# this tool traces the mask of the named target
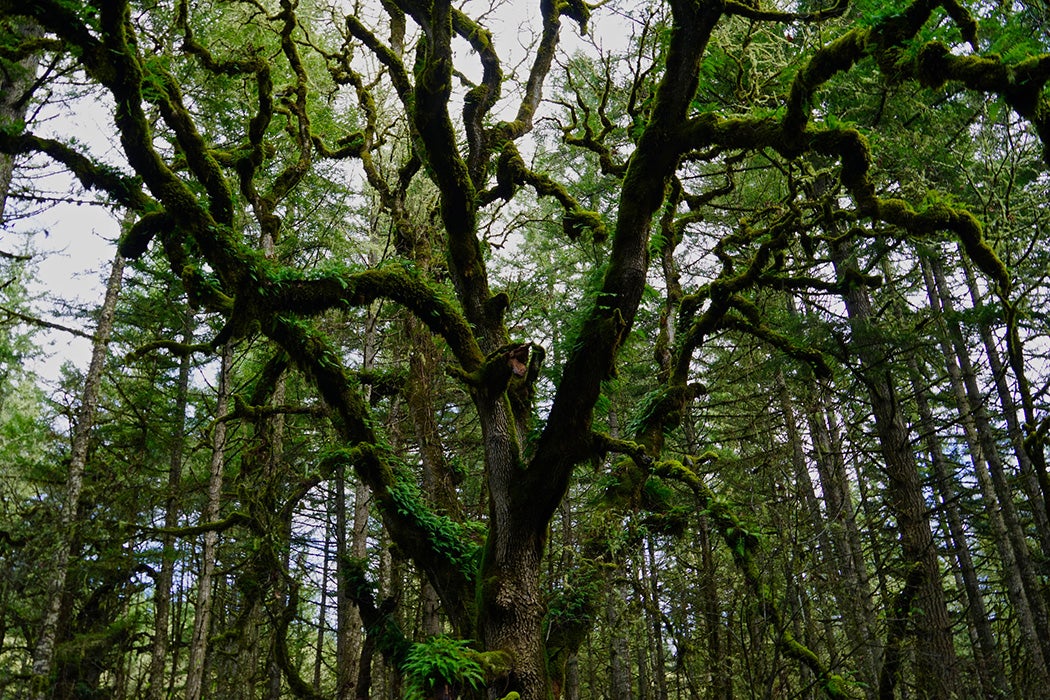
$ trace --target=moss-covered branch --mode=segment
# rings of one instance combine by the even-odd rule
[[[302,678],[296,665],[292,660],[288,647],[288,631],[293,621],[297,618],[299,611],[299,582],[285,575],[288,588],[285,603],[282,610],[276,615],[273,639],[273,654],[275,662],[281,670],[288,685],[294,696],[303,700],[322,700],[323,696],[316,692],[311,684]]]
[[[725,4],[725,14],[740,16],[756,22],[801,23],[814,23],[842,16],[849,7],[849,0],[834,0],[828,7],[810,12],[786,12],[775,10],[762,9],[758,3],[753,4],[741,2],[737,0],[727,0]]]
[[[5,129],[0,129],[0,152],[15,155],[34,153],[44,154],[65,167],[84,188],[106,194],[115,202],[134,211],[149,211],[156,207],[156,202],[143,192],[141,180],[130,177],[109,165],[97,162],[81,153],[71,146],[53,139],[40,137],[30,133],[11,133]]]
[[[456,523],[429,510],[396,456],[388,449],[374,429],[369,409],[358,387],[352,383],[337,352],[309,323],[275,315],[263,325],[263,331],[287,352],[293,364],[311,380],[332,412],[333,425],[347,449],[334,451],[326,458],[327,470],[340,463],[352,466],[360,479],[369,486],[378,504],[385,526],[402,551],[428,576],[440,596],[453,626],[464,633],[469,629],[472,616],[468,606],[472,598],[472,566],[476,565],[477,544]]]
[[[560,16],[571,12],[570,7],[578,7],[584,12],[577,16],[582,28],[586,24],[585,3],[579,0],[571,0],[559,3],[555,0],[540,0],[540,10],[543,24],[540,39],[535,49],[534,57],[515,118],[512,122],[502,122],[494,128],[491,138],[492,143],[517,139],[532,129],[534,116],[542,100],[544,83],[552,65],[556,48],[559,40]]]
[[[501,152],[497,164],[497,185],[490,190],[479,194],[479,202],[485,203],[499,197],[508,200],[512,197],[517,186],[526,185],[531,186],[539,196],[549,196],[555,198],[564,209],[563,228],[567,236],[572,240],[578,239],[585,230],[589,230],[595,242],[603,242],[608,235],[604,222],[598,213],[584,208],[568,191],[565,187],[545,174],[536,172],[527,167],[516,147],[513,143],[507,142]]]
[[[503,76],[499,58],[493,45],[491,33],[460,10],[454,9],[452,13],[453,29],[459,36],[468,41],[481,60],[482,68],[482,80],[464,96],[463,121],[467,138],[468,153],[467,160],[470,176],[476,187],[481,187],[485,177],[489,151],[484,124],[488,114],[499,98],[502,86]]]
[[[652,115],[638,142],[623,179],[616,226],[604,279],[594,305],[584,311],[585,319],[563,371],[545,430],[541,435],[532,463],[543,467],[529,470],[526,494],[537,494],[537,518],[545,522],[562,498],[574,465],[590,455],[577,436],[590,433],[593,410],[602,382],[612,375],[617,354],[633,323],[645,284],[651,223],[665,199],[666,189],[687,146],[680,138],[679,130],[686,119],[699,83],[699,65],[710,35],[722,13],[720,5],[675,1],[671,3],[673,19],[664,72],[652,103]]]
[[[290,313],[307,316],[341,306],[365,306],[380,298],[390,299],[408,308],[429,328],[445,340],[466,372],[476,371],[483,365],[483,358],[470,327],[454,303],[442,292],[409,267],[395,264],[356,272],[333,273],[317,279],[262,280],[261,294],[253,306],[255,315]]]

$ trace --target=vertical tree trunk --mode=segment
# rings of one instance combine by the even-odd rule
[[[860,370],[870,398],[876,431],[888,484],[887,504],[897,523],[907,580],[906,593],[914,593],[916,606],[904,606],[902,597],[896,614],[907,614],[911,633],[915,638],[915,673],[919,692],[931,699],[950,698],[960,690],[950,622],[941,579],[941,571],[911,440],[892,374],[886,363],[884,342],[879,337],[866,286],[855,285],[844,296],[852,334],[849,347],[860,360]],[[843,276],[854,263],[848,260],[846,252],[837,246],[833,256],[837,272]],[[884,682],[892,686],[897,681],[893,672],[883,675]]]
[[[104,364],[107,354],[107,343],[112,330],[116,306],[122,282],[124,258],[118,253],[114,258],[106,288],[104,300],[92,345],[92,354],[73,431],[73,440],[64,497],[61,502],[57,532],[56,550],[50,564],[50,577],[41,629],[33,654],[31,699],[42,700],[47,697],[54,656],[54,650],[65,591],[73,540],[79,521],[79,502],[83,484],[89,444],[95,421]]]
[[[646,608],[650,629],[650,644],[653,662],[653,678],[657,700],[668,700],[668,691],[666,673],[666,654],[664,640],[660,593],[660,583],[654,546],[652,537],[647,537],[645,551],[642,555],[641,562],[642,583],[648,585],[648,594],[646,598]]]
[[[271,515],[282,511],[282,495],[275,490],[285,482],[283,451],[285,420],[284,413],[275,412],[266,419],[262,428],[266,435],[265,442],[267,449],[265,459],[268,494],[266,502]],[[272,518],[269,529],[275,533],[274,547],[279,549],[274,555],[282,575],[275,573],[273,578],[269,616],[271,620],[279,619],[290,599],[291,594],[289,590],[292,523],[292,514],[289,510],[283,519]],[[273,637],[268,645],[267,661],[268,691],[269,700],[279,700],[282,690],[282,670],[276,657],[278,641],[275,635],[287,633],[275,625],[270,625]],[[270,400],[271,406],[278,407],[285,403],[286,379],[283,372],[276,380],[273,394]],[[274,490],[270,496],[270,488]]]
[[[622,612],[621,607],[625,598],[612,578],[617,574],[610,572],[610,582],[606,604],[606,622],[609,640],[609,695],[612,700],[631,700],[631,686],[630,659],[627,639],[622,628]]]
[[[1045,659],[1050,659],[1050,629],[1042,591],[1032,566],[1028,545],[1013,502],[1013,492],[1008,483],[995,440],[961,329],[950,318],[954,310],[941,267],[936,261],[923,261],[923,268],[930,304],[942,332],[941,348],[946,364],[972,461],[980,484],[1007,580],[1007,586],[1029,654],[1036,669],[1041,669],[1046,682]]]
[[[978,314],[978,329],[989,365],[1009,437],[1021,474],[1021,485],[1031,507],[1038,537],[1044,556],[1050,555],[1050,490],[1043,475],[1038,474],[1026,448],[1024,431],[1018,420],[1018,406],[1008,384],[1007,375],[992,328],[983,314]],[[980,291],[971,264],[963,257],[961,261],[973,309],[978,310],[983,308]]]
[[[332,524],[331,520],[331,506],[333,499],[325,497],[325,502],[328,506],[325,515],[325,532],[322,550],[322,571],[321,575],[320,598],[318,606],[318,625],[313,678],[313,691],[319,694],[321,690],[321,679],[325,650],[324,646],[326,626],[331,556]]]
[[[435,384],[439,371],[440,353],[430,332],[413,316],[408,316],[403,320],[409,355],[409,375],[406,389],[408,410],[412,423],[415,440],[418,446],[422,470],[422,485],[429,502],[440,512],[457,521],[463,520],[453,477],[447,463],[435,413],[436,400]],[[421,582],[422,609],[423,615],[422,625],[424,634],[429,636],[438,635],[443,631],[438,593],[424,575]]]
[[[213,577],[217,559],[218,532],[210,530],[205,533],[201,557],[201,571],[197,584],[196,612],[189,652],[185,690],[185,700],[200,700],[202,696],[203,677],[212,615]],[[207,503],[201,518],[203,522],[216,522],[220,512],[225,455],[227,424],[223,419],[228,411],[231,388],[231,378],[233,354],[232,345],[223,345],[218,387],[215,420],[212,432],[212,448]]]
[[[168,651],[172,583],[175,563],[174,537],[166,533],[161,536],[162,559],[155,583],[154,598],[154,633],[150,664],[149,683],[149,700],[160,700],[164,697],[166,682],[165,673]],[[172,430],[169,469],[163,526],[168,531],[177,525],[179,509],[179,491],[181,482],[191,358],[187,352],[180,359],[178,379],[176,387],[175,418]],[[183,314],[182,342],[187,345],[192,342],[194,313],[188,307]]]
[[[727,628],[733,613],[723,619],[718,592],[718,573],[715,562],[710,522],[707,517],[702,516],[698,529],[702,576],[700,588],[701,609],[705,632],[704,637],[707,643],[707,663],[706,676],[712,690],[713,700],[731,700],[733,696],[733,660],[728,637]]]
[[[955,569],[962,580],[967,599],[966,609],[976,642],[975,654],[979,677],[986,697],[1007,696],[1008,688],[997,646],[991,627],[979,579],[969,550],[962,518],[957,501],[956,479],[952,469],[945,459],[927,396],[927,388],[923,386],[920,379],[923,375],[914,357],[908,359],[910,374],[920,420],[920,427],[930,458],[935,490],[939,493],[945,518],[950,548],[958,565]]]
[[[839,585],[835,590],[843,601],[847,635],[853,646],[852,654],[858,657],[858,672],[866,684],[866,692],[869,698],[874,697],[877,681],[881,650],[872,626],[874,604],[860,530],[857,523],[837,424],[832,407],[820,405],[821,391],[815,379],[810,384],[806,412],[810,435],[813,442],[814,456],[832,542],[835,562],[839,568]],[[877,547],[874,551],[877,568],[881,571],[882,558]]]
[[[836,548],[831,539],[831,530],[821,513],[814,486],[805,457],[805,452],[792,401],[782,372],[778,371],[775,380],[780,402],[781,413],[791,449],[796,482],[795,491],[801,495],[819,550],[815,558],[843,616],[845,631],[853,648],[861,652],[858,678],[866,683],[872,678],[866,678],[866,641],[857,618],[862,610],[856,599],[858,580],[847,578],[854,573],[849,557],[842,557],[845,564],[840,572],[837,566]],[[835,665],[838,644],[830,633],[826,639],[831,666]],[[798,601],[799,607],[804,607],[801,590],[799,596],[792,596],[792,601]],[[794,575],[789,566],[787,574],[790,580]],[[807,634],[808,638],[813,639],[815,635]],[[795,587],[793,581],[789,581],[790,586]],[[812,624],[806,615],[807,624]]]

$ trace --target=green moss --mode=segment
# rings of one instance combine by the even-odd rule
[[[398,515],[409,518],[428,540],[432,549],[447,560],[449,564],[458,568],[466,579],[471,579],[476,576],[480,561],[481,549],[476,540],[476,534],[470,527],[454,521],[449,517],[434,513],[426,504],[415,484],[406,476],[400,476],[388,490],[391,506],[396,509]]]

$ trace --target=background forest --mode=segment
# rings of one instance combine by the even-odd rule
[[[466,0],[0,0],[0,698],[471,698],[475,699],[1050,698],[1050,318],[1050,89],[1050,16],[1039,2],[695,0]],[[115,223],[104,294],[84,305],[38,277],[43,237],[87,236],[74,213],[50,231],[43,215],[56,202],[105,209]],[[91,351],[55,376],[37,375],[45,335],[86,340]]]

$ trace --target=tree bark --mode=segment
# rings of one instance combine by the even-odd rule
[[[817,471],[832,543],[835,563],[839,567],[837,593],[841,598],[845,619],[847,636],[853,647],[852,653],[859,656],[858,673],[867,681],[866,690],[868,697],[874,697],[877,681],[881,649],[871,625],[874,610],[871,588],[860,530],[857,523],[837,423],[826,419],[834,416],[832,407],[823,405],[820,398],[823,393],[815,379],[809,381],[809,395],[806,399],[806,416],[814,452],[814,461]],[[881,571],[881,559],[876,548],[876,564]]]
[[[92,354],[73,431],[73,440],[65,491],[58,517],[56,552],[50,564],[50,577],[40,634],[33,652],[32,677],[30,699],[43,700],[48,696],[57,634],[69,568],[72,545],[79,522],[79,503],[84,480],[89,444],[96,417],[104,364],[108,352],[107,343],[112,330],[117,301],[121,287],[124,264],[124,258],[118,253],[114,258],[106,288],[106,292],[92,346]]]
[[[978,329],[992,376],[1014,454],[1021,472],[1021,484],[1031,508],[1038,538],[1044,556],[1050,556],[1050,489],[1035,468],[1026,448],[1024,431],[1018,420],[1018,406],[1008,383],[1007,370],[1003,363],[992,327],[983,314],[978,314]],[[984,307],[980,291],[971,264],[962,256],[961,263],[965,275],[972,306],[976,310],[980,311]]]
[[[920,419],[919,425],[930,459],[935,489],[939,494],[948,534],[949,545],[957,563],[956,569],[961,577],[968,602],[966,609],[977,644],[974,649],[979,677],[986,697],[1007,697],[1009,690],[995,638],[992,631],[978,575],[969,549],[962,517],[958,506],[955,474],[945,458],[927,396],[928,388],[919,380],[923,375],[914,357],[909,357],[909,371]]]
[[[941,347],[971,457],[989,516],[1007,583],[1007,589],[1035,670],[1040,668],[1047,684],[1045,659],[1050,658],[1050,631],[1043,594],[1032,566],[1028,545],[1013,502],[1013,491],[1007,481],[979,387],[961,330],[950,318],[954,311],[941,266],[934,260],[927,260],[922,263],[931,308],[942,332]]]
[[[30,92],[35,80],[39,62],[39,54],[34,52],[11,66],[11,70],[0,70],[0,129],[11,128],[25,120]],[[13,175],[14,157],[8,153],[0,152],[0,226],[5,222],[5,212]],[[36,22],[27,18],[12,18],[9,28],[11,32],[21,39],[37,39],[43,35],[43,28]]]
[[[941,570],[907,424],[896,391],[894,378],[887,364],[886,349],[876,325],[867,288],[862,285],[853,285],[844,296],[852,335],[848,347],[860,359],[860,370],[870,398],[887,484],[887,502],[897,524],[909,588],[913,585],[916,608],[905,607],[903,598],[895,614],[907,614],[911,634],[915,639],[915,674],[919,692],[930,699],[950,698],[961,690],[950,622],[941,579]],[[838,275],[843,276],[854,264],[839,244],[832,253]],[[883,674],[884,683],[896,683],[894,674]]]
[[[624,598],[613,578],[618,574],[610,571],[608,594],[606,601],[606,622],[609,640],[609,692],[611,700],[632,700],[629,647],[627,638],[622,627],[622,606]]]
[[[168,660],[168,650],[172,584],[175,564],[174,536],[166,533],[161,537],[162,559],[155,583],[154,598],[154,635],[151,653],[149,679],[149,700],[161,700],[165,697],[166,686],[165,667]],[[172,433],[163,527],[169,531],[177,525],[180,504],[179,491],[181,485],[191,358],[187,352],[180,359],[176,389],[175,416]],[[188,346],[193,340],[193,312],[187,307],[183,314],[182,342]]]
[[[197,583],[196,611],[190,647],[184,696],[186,700],[200,700],[202,696],[203,678],[212,617],[213,577],[217,559],[218,531],[210,530],[205,533],[201,555],[201,571]],[[232,345],[228,344],[222,347],[215,418],[212,433],[212,448],[206,507],[200,518],[206,523],[218,521],[220,512],[225,455],[227,423],[223,418],[227,415],[231,390],[231,379],[233,355]]]

